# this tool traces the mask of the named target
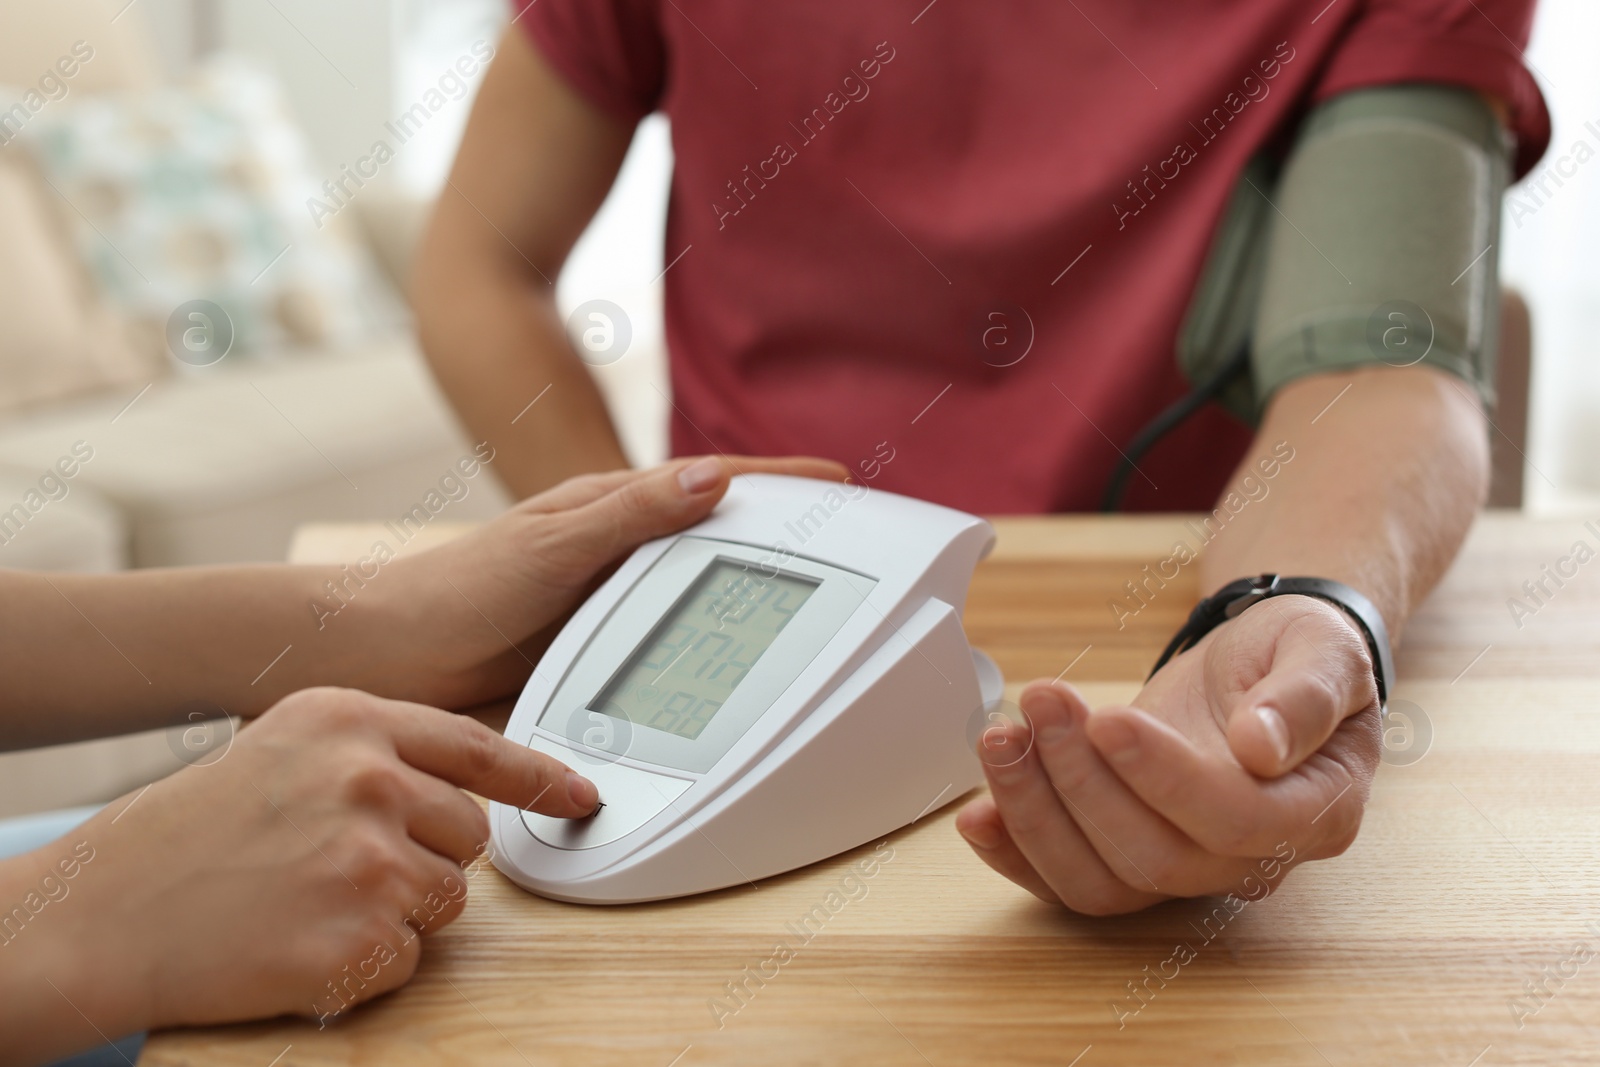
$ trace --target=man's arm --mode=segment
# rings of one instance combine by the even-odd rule
[[[1310,376],[1285,385],[1273,398],[1258,435],[1230,485],[1252,474],[1261,482],[1259,462],[1272,460],[1274,447],[1286,441],[1295,456],[1270,483],[1267,495],[1239,512],[1199,559],[1202,596],[1237,578],[1266,573],[1334,579],[1363,592],[1381,611],[1392,643],[1397,644],[1407,620],[1449,567],[1487,493],[1489,470],[1488,427],[1476,395],[1458,378],[1426,366],[1399,368],[1379,366],[1349,372]],[[1258,718],[1240,725],[1233,741],[1257,748],[1255,767],[1268,774],[1315,751],[1327,736],[1329,709],[1309,709],[1299,721],[1293,708],[1284,708],[1292,743],[1287,761],[1276,757]]]
[[[982,755],[994,797],[976,800],[961,813],[957,826],[986,863],[1037,895],[1087,914],[1125,913],[1171,897],[1221,893],[1258,900],[1296,863],[1339,854],[1354,840],[1381,750],[1373,667],[1358,629],[1339,609],[1311,597],[1287,596],[1259,602],[1160,669],[1129,706],[1091,710],[1065,683],[1033,682],[1020,697],[1028,726],[990,731]],[[1371,368],[1299,378],[1275,393],[1256,443],[1228,488],[1250,501],[1222,528],[1197,562],[1206,593],[1236,578],[1268,572],[1329,578],[1354,586],[1377,604],[1394,636],[1452,560],[1486,491],[1488,464],[1484,417],[1468,387],[1444,372],[1421,366]],[[1261,477],[1262,460],[1276,465],[1271,479]]]
[[[1456,554],[1489,481],[1486,427],[1479,396],[1492,395],[1496,224],[1513,148],[1503,126],[1506,109],[1463,88],[1407,82],[1352,90],[1322,102],[1305,117],[1276,187],[1251,331],[1252,386],[1266,402],[1261,432],[1222,497],[1197,565],[1203,592],[1262,573],[1336,580],[1367,595],[1394,639]],[[1095,915],[1132,910],[1169,897],[1227,893],[1257,899],[1296,863],[1338,855],[1354,841],[1382,750],[1378,688],[1364,634],[1353,618],[1325,599],[1282,595],[1249,604],[1157,670],[1128,705],[1091,710],[1075,690],[1058,682],[1034,682],[1020,696],[1029,724],[985,735],[991,797],[969,804],[957,826],[990,865],[1046,899]]]
[[[573,475],[628,466],[600,394],[569,342],[555,306],[553,284],[572,247],[606,195],[629,145],[632,129],[583,100],[552,71],[518,27],[510,27],[479,91],[456,162],[418,253],[410,288],[422,345],[435,374],[475,439],[491,442],[499,456],[495,469],[517,497],[532,495]]]
[[[1273,398],[1256,439],[1229,486],[1258,470],[1279,441],[1294,447],[1294,458],[1271,483],[1268,495],[1242,510],[1200,558],[1202,596],[1236,578],[1267,572],[1332,578],[1361,590],[1377,605],[1395,642],[1407,619],[1448,568],[1488,490],[1488,428],[1478,400],[1463,381],[1430,367],[1376,367],[1348,372],[1304,377],[1283,387]]]

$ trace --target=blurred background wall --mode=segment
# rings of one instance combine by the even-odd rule
[[[1600,155],[1600,63],[1596,62],[1596,43],[1600,41],[1600,5],[1590,0],[1541,0],[1534,35],[1526,56],[1545,94],[1553,116],[1553,145],[1538,168],[1508,195],[1503,224],[1502,275],[1507,284],[1516,286],[1526,297],[1533,312],[1534,350],[1526,487],[1528,509],[1537,512],[1593,511],[1600,506],[1600,345],[1600,159],[1588,158]]]

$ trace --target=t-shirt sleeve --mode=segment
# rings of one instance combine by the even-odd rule
[[[570,86],[599,108],[632,124],[658,108],[666,77],[666,54],[660,30],[657,0],[509,0],[514,20],[529,36],[542,56]]]
[[[1314,89],[1314,104],[1354,89],[1409,82],[1433,82],[1473,89],[1505,101],[1516,140],[1515,177],[1520,177],[1533,167],[1548,146],[1551,134],[1550,118],[1541,92],[1522,57],[1530,32],[1536,0],[1337,0],[1343,4],[1358,5]]]

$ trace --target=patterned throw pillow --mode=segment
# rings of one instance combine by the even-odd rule
[[[57,231],[55,211],[47,201],[54,198],[10,149],[0,149],[0,416],[41,406],[78,394],[117,387],[136,390],[166,371],[165,358],[149,358],[127,342],[120,319],[95,297],[65,234]]]
[[[380,280],[345,218],[314,225],[305,208],[307,199],[320,193],[302,136],[289,117],[279,87],[271,77],[237,58],[209,60],[185,87],[97,94],[39,114],[24,134],[44,178],[60,195],[62,215],[84,262],[110,302],[131,320],[142,348],[168,350],[168,321],[177,307],[204,299],[221,306],[232,322],[234,352],[260,355],[290,347],[331,345],[359,340],[396,313],[397,302]]]

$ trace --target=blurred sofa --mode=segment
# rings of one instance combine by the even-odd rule
[[[129,360],[103,367],[113,346],[98,344],[108,312],[80,263],[71,282],[89,310],[66,308],[48,292],[41,261],[74,259],[61,230],[77,208],[37,176],[21,139],[0,146],[0,384],[14,395],[0,418],[0,566],[73,570],[282,559],[294,527],[307,520],[376,519],[404,512],[470,446],[433,383],[403,319],[396,282],[425,220],[427,205],[369,189],[352,204],[353,228],[399,314],[383,328],[330,347],[232,355],[198,374],[174,361]],[[0,0],[0,110],[40,83],[79,40],[93,42],[93,61],[75,65],[69,92],[48,108],[70,108],[97,94],[151,89],[163,81],[140,10],[84,0]],[[79,441],[94,452],[66,483],[68,492],[32,513],[14,509],[48,475]],[[454,518],[488,517],[508,503],[500,489],[486,480],[455,510]],[[63,343],[89,350],[75,367],[45,362]],[[42,400],[17,403],[14,393],[35,387]]]

